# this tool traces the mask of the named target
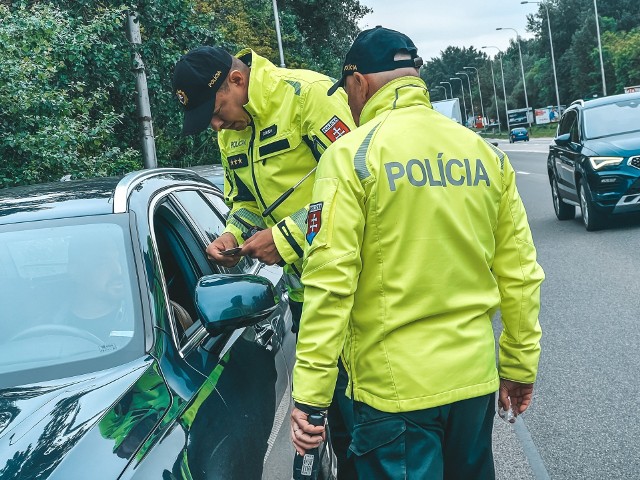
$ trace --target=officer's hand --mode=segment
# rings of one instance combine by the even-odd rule
[[[282,259],[275,245],[273,237],[272,230],[270,228],[259,231],[245,241],[243,245],[242,254],[256,259],[268,265],[273,265],[279,263]]]
[[[307,450],[318,447],[325,438],[325,427],[311,425],[307,420],[308,415],[300,409],[294,407],[294,408],[291,414],[291,439],[296,450],[300,455],[304,455]]]
[[[239,255],[233,256],[224,256],[219,252],[237,247],[238,245],[236,238],[229,232],[225,232],[217,238],[207,247],[206,252],[209,259],[225,267],[233,267],[240,261],[242,253],[241,251]]]
[[[529,406],[531,402],[533,390],[533,384],[527,384],[519,383],[500,378],[500,385],[498,403],[505,411],[511,408],[515,416],[524,413]]]

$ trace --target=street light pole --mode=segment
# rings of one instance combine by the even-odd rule
[[[523,64],[520,42],[520,37],[518,32],[516,29],[508,27],[499,27],[495,30],[513,30],[516,34],[516,42],[518,46],[520,61],[524,92],[526,108],[527,110],[527,122],[530,128],[532,123],[529,120],[529,107],[527,91],[526,86],[526,82]]]
[[[496,115],[499,128],[499,133],[501,133],[501,126],[499,114],[499,108],[497,96],[497,92],[495,82],[495,77],[493,67],[493,61],[489,59],[490,66],[492,78],[492,84],[494,92],[494,96],[496,112]],[[476,57],[476,60],[484,60],[484,58],[482,57]]]
[[[502,80],[503,91],[505,104],[505,110],[507,126],[507,131],[510,132],[510,124],[509,120],[507,100],[505,84],[504,78],[504,74],[502,58],[503,52],[498,47],[492,46],[483,46],[482,49],[492,48],[497,49],[500,53],[500,61]]]
[[[456,72],[456,75],[464,75],[467,77],[469,90],[470,97],[471,109],[473,120],[473,125],[471,126],[475,126],[475,117],[476,119],[475,112],[473,102],[472,92],[471,88],[470,79],[469,75],[465,72]]]
[[[468,116],[465,98],[464,93],[463,83],[462,79],[461,79],[457,77],[451,77],[450,80],[457,80],[461,82],[461,92],[463,101],[463,105],[465,118],[464,125],[467,126],[468,120]]]
[[[445,93],[445,100],[448,99],[447,94],[445,87],[444,87],[437,85],[432,87],[435,89],[442,89]]]
[[[450,82],[449,82],[444,81],[439,83],[443,85],[445,84],[449,86],[451,93],[451,99],[453,99],[453,93],[452,86]],[[446,92],[446,87],[445,89],[445,94]]]
[[[482,123],[484,127],[485,117],[485,113],[483,103],[482,94],[481,90],[479,73],[478,69],[474,67],[463,67],[463,69],[467,69],[474,70],[476,74],[477,78],[479,92],[481,108],[482,116]]]
[[[561,113],[561,107],[559,93],[555,60],[551,28],[549,11],[546,3],[538,1],[522,1],[521,4],[540,4],[545,8],[547,19],[550,44],[551,55],[554,80],[556,94],[556,98],[558,110],[558,115],[562,114]]]
[[[280,60],[280,67],[284,68],[285,66],[282,43],[280,28],[280,24],[278,11],[277,6],[277,1],[273,0],[273,9],[275,22],[277,41],[279,50]]]
[[[600,30],[599,23],[599,19],[597,5],[597,0],[594,0],[595,19],[596,21],[597,35],[599,54],[601,70],[603,90],[604,96],[607,96],[607,91],[605,75],[603,59],[603,55],[602,48]]]

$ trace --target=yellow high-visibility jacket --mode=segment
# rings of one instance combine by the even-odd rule
[[[243,242],[241,234],[247,229],[231,215],[236,214],[248,223],[263,228],[271,226],[277,251],[287,264],[297,264],[297,272],[301,271],[307,213],[306,207],[310,202],[314,173],[306,180],[270,215],[263,219],[262,212],[313,169],[328,145],[355,127],[350,113],[345,94],[327,96],[327,91],[332,84],[330,77],[311,71],[279,68],[250,49],[245,49],[236,55],[251,66],[248,102],[244,107],[254,122],[243,131],[223,130],[217,135],[225,174],[225,200],[232,207],[226,229],[235,236],[239,244]],[[302,290],[298,280],[298,288],[290,289],[290,294],[294,300],[302,301]],[[294,269],[286,269],[290,274]]]
[[[432,109],[425,83],[417,77],[402,77],[387,84],[366,103],[361,115],[361,126],[328,148],[317,171],[309,213],[305,259],[302,279],[306,290],[294,372],[294,400],[320,409],[330,405],[337,372],[336,363],[341,351],[350,379],[348,395],[381,411],[395,412],[425,409],[491,393],[498,389],[499,378],[496,364],[492,315],[500,308],[504,327],[499,346],[499,377],[523,383],[535,382],[539,357],[541,332],[538,319],[543,271],[538,264],[525,210],[516,188],[515,173],[506,155],[472,132]]]

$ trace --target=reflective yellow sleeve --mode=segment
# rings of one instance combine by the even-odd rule
[[[538,318],[540,307],[540,286],[544,278],[544,272],[536,260],[536,252],[523,203],[516,188],[515,173],[506,155],[504,161],[503,189],[496,233],[496,251],[492,268],[496,277],[501,297],[501,310],[503,329],[499,342],[499,377],[523,383],[531,383],[535,381],[540,353],[541,330]]]
[[[341,137],[355,129],[355,125],[348,106],[345,92],[340,89],[333,95],[327,97],[327,92],[332,83],[328,81],[317,81],[310,84],[307,90],[301,114],[301,129],[303,137],[314,153],[317,160],[327,147]]]
[[[348,149],[337,146],[325,152],[319,168],[309,209],[305,256],[302,279],[305,286],[304,307],[296,351],[296,362],[294,370],[294,399],[300,403],[323,408],[330,405],[337,375],[337,360],[343,349],[355,292],[362,266],[360,251],[365,221],[364,190],[353,169],[353,159]]]

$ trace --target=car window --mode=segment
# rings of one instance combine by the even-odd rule
[[[106,216],[98,221],[77,218],[71,225],[62,221],[35,222],[29,226],[12,225],[0,230],[0,303],[1,307],[0,364],[0,375],[25,372],[25,376],[40,380],[67,376],[73,372],[89,372],[115,365],[133,358],[124,352],[142,350],[143,327],[136,271],[132,257],[127,215],[115,223],[115,216]]]
[[[180,347],[184,346],[192,336],[200,330],[201,325],[198,321],[197,309],[195,304],[194,293],[198,280],[204,275],[213,273],[204,259],[202,244],[187,225],[168,197],[155,210],[153,223],[154,235],[166,286],[173,331],[176,342]]]
[[[202,276],[214,273],[243,273],[251,270],[254,260],[244,258],[234,268],[224,268],[209,261],[206,256],[206,245],[223,233],[225,226],[223,214],[214,208],[211,202],[195,190],[179,190],[173,192],[158,205],[154,213],[154,230],[157,248],[159,254],[170,304],[170,313],[173,323],[174,336],[179,347],[184,347],[202,328],[195,303],[194,294],[197,283]]]
[[[576,119],[576,114],[574,110],[569,111],[562,117],[558,131],[558,136],[565,134],[570,133]]]
[[[631,132],[640,130],[640,99],[633,99],[583,109],[585,137],[591,139],[604,137],[618,134]]]
[[[174,195],[183,207],[185,212],[198,227],[205,236],[208,242],[212,241],[223,233],[225,228],[226,222],[225,217],[221,211],[216,209],[216,207],[228,212],[228,208],[220,198],[212,194],[208,194],[206,198],[197,191],[193,190],[182,190],[174,193]],[[255,262],[251,258],[243,257],[240,261],[237,266],[229,268],[221,267],[217,267],[221,273],[240,273],[245,272],[253,266]]]

